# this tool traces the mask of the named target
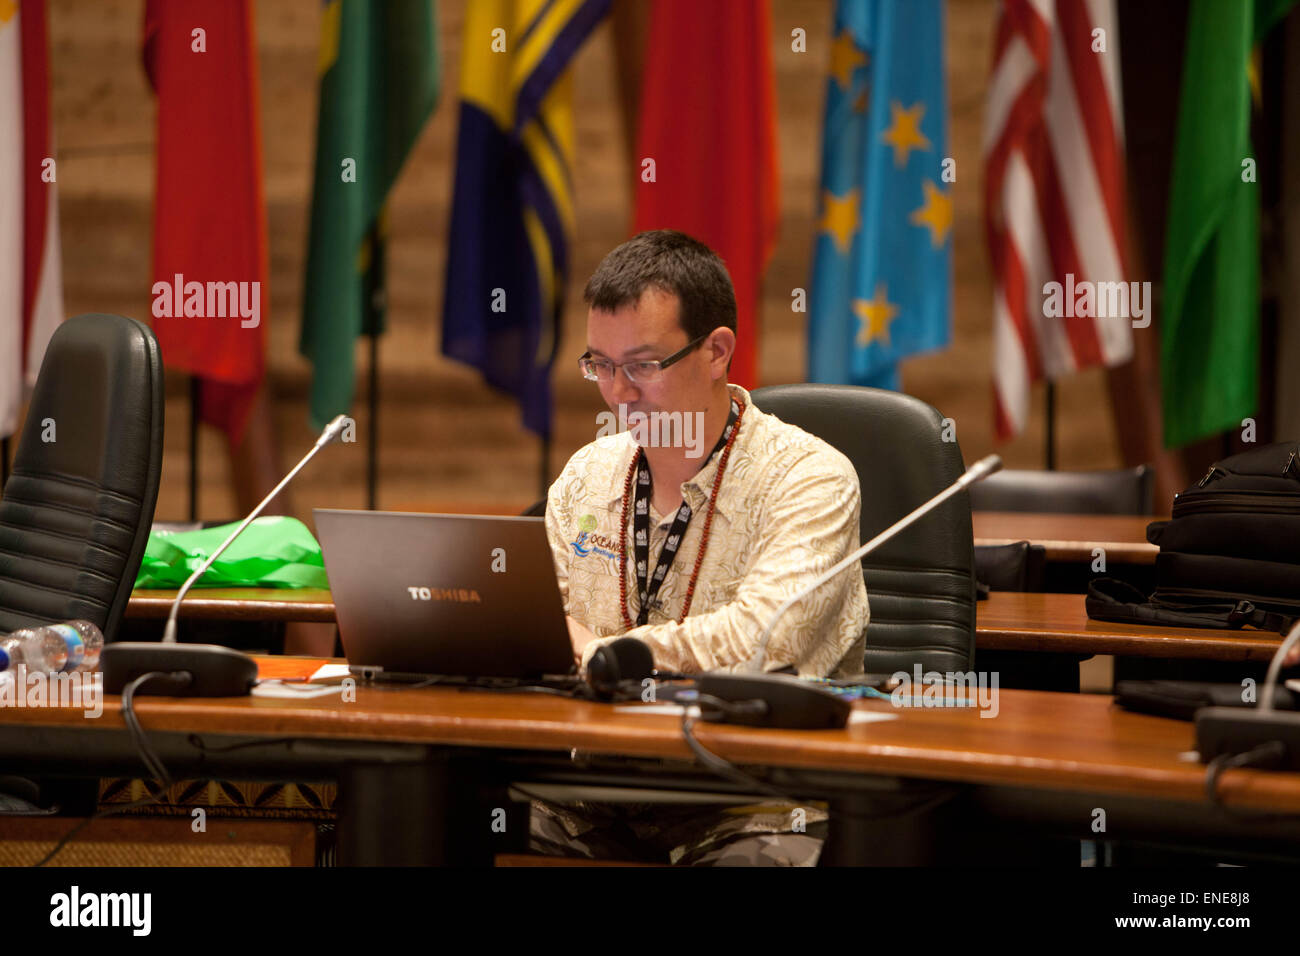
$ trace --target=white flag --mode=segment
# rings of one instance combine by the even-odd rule
[[[21,406],[36,379],[50,338],[63,318],[56,176],[52,162],[54,150],[49,113],[49,90],[44,0],[27,0],[20,6],[0,0],[0,438],[15,431]],[[25,130],[36,129],[40,144],[27,143]],[[24,203],[38,203],[36,216],[27,218]]]

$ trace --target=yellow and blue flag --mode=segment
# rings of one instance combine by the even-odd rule
[[[489,384],[513,394],[520,401],[525,427],[548,437],[551,423],[550,369],[556,353],[568,265],[568,241],[574,228],[573,181],[574,130],[570,68],[573,55],[608,11],[611,0],[478,0],[466,5],[462,52],[459,130],[441,346],[445,355],[477,367]]]
[[[809,381],[856,384],[899,390],[899,360],[913,354],[946,346],[950,340],[952,186],[956,166],[948,155],[942,0],[839,0],[836,6],[826,106],[822,170],[809,311]]]

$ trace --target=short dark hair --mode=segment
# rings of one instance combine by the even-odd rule
[[[672,230],[655,230],[640,233],[608,253],[590,278],[584,290],[584,299],[592,308],[612,312],[638,301],[647,288],[653,287],[676,295],[680,303],[680,324],[690,341],[708,334],[718,327],[725,327],[735,332],[737,325],[737,308],[733,285],[722,259],[705,244],[681,232]]]

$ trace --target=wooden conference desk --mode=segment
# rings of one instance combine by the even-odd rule
[[[980,649],[1230,661],[1269,662],[1279,646],[1283,635],[1270,631],[1171,627],[1092,620],[1087,616],[1083,594],[992,592],[987,600],[978,602],[976,645]]]
[[[338,780],[340,787],[340,858],[355,863],[485,862],[495,851],[489,820],[510,784],[524,781],[738,793],[746,792],[695,763],[674,716],[635,714],[608,705],[546,695],[360,686],[352,704],[333,698],[294,700],[137,698],[139,719],[168,769],[177,777],[277,780]],[[883,701],[857,702],[854,711],[890,714],[891,718],[831,731],[793,731],[701,724],[695,733],[702,745],[801,797],[830,800],[831,824],[826,852],[839,862],[879,862],[879,841],[898,821],[873,822],[860,811],[872,796],[918,786],[947,786],[967,802],[977,826],[1005,824],[1020,834],[1040,827],[1070,839],[1094,839],[1095,809],[1106,809],[1106,839],[1159,839],[1243,852],[1259,847],[1300,860],[1300,774],[1229,769],[1218,789],[1230,812],[1210,805],[1205,793],[1205,768],[1185,755],[1195,744],[1192,724],[1121,711],[1107,697],[1003,690],[992,719],[966,708],[907,709]],[[107,697],[101,718],[88,720],[79,709],[0,708],[0,764],[12,773],[140,774],[141,766],[122,719],[118,697]],[[448,835],[472,830],[479,843],[470,852]]]
[[[1001,545],[1023,540],[1045,547],[1048,562],[1092,562],[1095,548],[1103,548],[1108,564],[1154,564],[1159,548],[1147,542],[1146,529],[1150,522],[1162,519],[1153,516],[1048,514],[976,511],[971,514],[976,545]]]
[[[1045,547],[1048,561],[1091,561],[1094,547],[1104,547],[1108,562],[1152,564],[1159,549],[1146,542],[1145,529],[1154,516],[1114,516],[973,512],[973,525],[976,545],[995,545],[1027,540]],[[218,589],[196,588],[187,595],[181,612],[184,617],[223,620],[334,622],[334,608],[329,590],[251,589],[232,588]],[[126,612],[130,618],[166,618],[176,592],[171,590],[133,590]]]
[[[1154,516],[1112,516],[973,512],[973,525],[976,545],[995,545],[1027,540],[1045,547],[1048,561],[1091,561],[1094,547],[1105,548],[1108,562],[1152,564],[1158,549],[1146,542],[1145,529]],[[183,607],[183,616],[212,619],[333,622],[335,616],[329,590],[245,589],[216,589],[196,588],[189,593]],[[175,590],[134,590],[126,614],[134,618],[167,618]]]
[[[335,609],[331,592],[325,589],[228,588],[193,588],[186,596],[181,607],[180,618],[237,621],[264,621],[277,622],[298,621],[335,623]],[[177,592],[173,590],[137,589],[132,591],[126,610],[126,617],[138,619],[167,619]]]
[[[1133,625],[1090,620],[1085,613],[1084,595],[996,592],[977,606],[976,646],[981,649],[1235,661],[1268,662],[1282,638],[1273,632]],[[239,621],[284,621],[297,620],[334,622],[334,608],[330,592],[324,590],[230,589],[203,589],[190,592],[182,606],[182,618]],[[167,615],[175,591],[135,591],[126,611],[132,618],[162,618]]]

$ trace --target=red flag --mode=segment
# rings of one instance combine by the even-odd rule
[[[249,0],[148,0],[145,17],[144,65],[158,98],[157,147],[153,266],[153,325],[166,363],[201,378],[200,419],[220,427],[238,445],[264,371],[266,330],[269,308],[266,219],[261,174],[261,147],[253,23]]]
[[[26,249],[23,280],[24,354],[29,354],[43,271],[52,267],[45,254],[47,225],[57,226],[57,218],[52,207],[53,187],[41,189],[34,184],[42,181],[45,160],[54,156],[49,121],[49,77],[45,7],[43,0],[27,1],[22,6],[20,21],[22,31],[23,75],[25,107],[23,117],[23,164],[27,187],[24,192],[24,238]],[[58,268],[56,246],[53,267]],[[55,324],[63,319],[60,313],[54,318]],[[35,370],[30,370],[29,379],[34,378]],[[45,337],[53,333],[51,327]]]
[[[762,273],[775,245],[779,208],[768,3],[734,0],[700,3],[696,0],[657,0],[651,11],[642,87],[637,160],[639,171],[634,232],[660,228],[678,229],[706,243],[722,257],[734,283],[738,312],[737,347],[729,380],[749,389],[757,385],[758,325]],[[655,182],[646,182],[647,159],[654,159]]]

